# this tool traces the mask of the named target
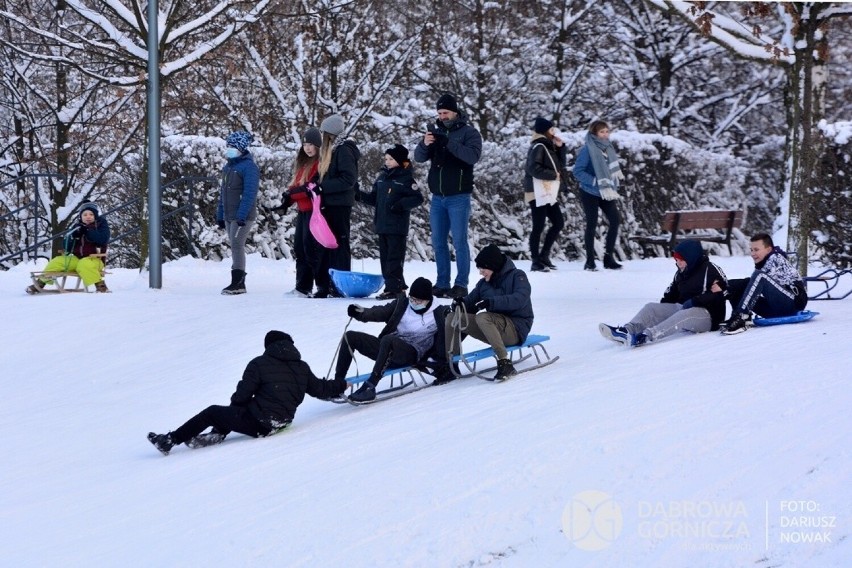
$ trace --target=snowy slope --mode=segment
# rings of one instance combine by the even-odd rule
[[[347,300],[310,300],[285,296],[295,280],[292,262],[248,259],[248,294],[236,298],[218,295],[228,278],[228,264],[185,259],[163,266],[163,290],[149,290],[147,275],[116,268],[107,280],[114,294],[29,297],[23,293],[32,264],[0,274],[2,389],[0,420],[6,444],[0,476],[0,556],[5,566],[527,566],[848,566],[852,515],[849,335],[852,300],[811,303],[822,314],[810,323],[753,330],[730,338],[713,333],[675,338],[630,351],[599,337],[597,323],[623,324],[645,301],[656,301],[675,272],[671,259],[629,261],[621,272],[583,273],[580,263],[562,263],[554,274],[531,273],[536,321],[533,332],[552,335],[548,350],[561,358],[551,367],[496,385],[471,378],[368,407],[356,408],[307,399],[288,432],[259,441],[232,434],[222,446],[192,451],[181,446],[164,458],[144,439],[147,431],[167,432],[209,404],[226,404],[248,360],[262,351],[262,337],[270,328],[288,331],[317,375],[326,375],[346,318]],[[752,268],[749,258],[713,258],[732,277],[746,276]],[[407,264],[407,277],[435,277],[431,263]],[[355,270],[378,272],[377,261],[358,262]],[[351,328],[379,331],[379,325],[352,323]]]

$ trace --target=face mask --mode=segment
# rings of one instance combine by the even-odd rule
[[[409,303],[412,310],[416,312],[420,312],[424,311],[428,307],[428,303],[424,304],[419,304],[414,302],[410,299],[409,298]]]
[[[226,150],[225,154],[228,159],[233,159],[239,157],[241,153],[238,149],[230,147],[229,146]]]

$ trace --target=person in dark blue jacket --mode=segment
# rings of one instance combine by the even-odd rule
[[[452,316],[445,319],[445,335],[448,353],[459,355],[462,340],[466,334],[489,344],[494,351],[498,364],[495,380],[501,381],[517,373],[508,355],[506,347],[524,343],[531,329],[534,317],[531,299],[531,287],[525,272],[515,267],[514,263],[495,244],[489,244],[477,256],[474,261],[482,277],[471,292],[464,297],[453,300],[453,309],[460,307],[467,313],[476,315],[467,319],[467,327],[459,330],[455,327]],[[458,336],[460,330],[463,336]]]
[[[356,199],[375,208],[374,228],[379,240],[380,263],[385,285],[384,290],[376,299],[394,299],[401,292],[407,289],[403,273],[411,210],[423,203],[423,195],[414,188],[414,180],[407,148],[397,143],[393,148],[386,149],[384,157],[384,166],[373,185],[372,191],[368,193],[358,190],[356,194]]]
[[[279,330],[270,330],[264,338],[264,353],[249,362],[227,406],[213,405],[207,407],[178,428],[166,434],[149,433],[147,437],[157,450],[167,456],[175,445],[184,444],[193,449],[220,443],[233,431],[255,438],[269,436],[288,426],[294,418],[297,408],[303,401],[306,394],[324,400],[329,400],[342,394],[348,385],[345,380],[323,380],[315,376],[308,365],[304,362],[290,335]]]
[[[657,341],[681,331],[700,333],[718,329],[724,319],[726,307],[723,293],[727,280],[722,270],[710,261],[697,240],[686,240],[676,246],[673,253],[677,268],[674,278],[659,302],[646,304],[626,325],[616,327],[601,323],[598,329],[604,338],[634,347]]]
[[[259,171],[248,148],[253,139],[250,133],[243,131],[236,131],[226,137],[226,154],[227,162],[222,171],[222,182],[216,216],[219,228],[227,231],[232,253],[231,275],[232,279],[230,284],[221,291],[225,295],[246,294],[245,279],[246,258],[245,244],[256,217],[256,201],[259,185]]]

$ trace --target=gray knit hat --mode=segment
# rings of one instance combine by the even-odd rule
[[[343,117],[338,114],[334,114],[323,120],[320,126],[320,130],[333,136],[339,136],[344,131],[345,125]]]

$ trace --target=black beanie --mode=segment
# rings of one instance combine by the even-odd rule
[[[439,98],[436,105],[437,110],[443,109],[458,113],[460,112],[456,99],[452,94],[446,93]]]
[[[505,256],[496,245],[490,244],[480,251],[480,252],[475,259],[476,267],[492,270],[494,272],[499,272],[503,267],[506,260]]]
[[[409,296],[421,300],[431,301],[433,299],[432,284],[427,278],[419,277],[414,280],[409,290]]]
[[[541,134],[545,134],[555,125],[550,121],[540,116],[535,119],[533,129],[535,133]]]
[[[276,330],[270,330],[266,335],[264,341],[264,348],[268,348],[272,344],[279,341],[285,340],[291,343],[293,343],[291,336],[284,332]]]
[[[385,150],[385,154],[389,155],[401,166],[407,161],[409,161],[409,153],[407,148],[399,144],[395,144],[394,147]]]

